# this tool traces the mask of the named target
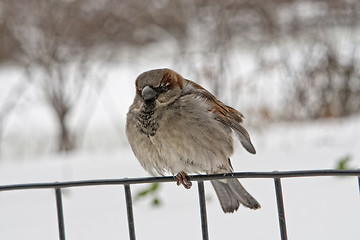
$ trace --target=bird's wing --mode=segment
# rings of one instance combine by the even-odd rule
[[[241,124],[245,116],[235,109],[226,105],[220,101],[213,95],[208,91],[199,85],[189,80],[186,80],[187,84],[184,88],[183,95],[194,94],[194,95],[202,97],[207,100],[211,107],[210,110],[218,116],[217,120],[231,127],[235,132],[241,143],[246,150],[251,153],[255,155],[256,151],[252,143],[249,135],[247,131]]]

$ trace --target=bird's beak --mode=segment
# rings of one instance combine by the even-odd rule
[[[141,93],[141,94],[145,101],[149,101],[154,100],[157,98],[157,92],[155,90],[148,86],[147,86],[145,87],[144,87]]]

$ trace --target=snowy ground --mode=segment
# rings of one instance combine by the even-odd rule
[[[250,130],[258,153],[254,156],[248,155],[238,144],[233,159],[234,168],[238,171],[268,171],[279,170],[324,169],[333,168],[339,158],[348,155],[353,159],[350,165],[359,168],[360,144],[360,116],[339,120],[330,120],[311,123],[283,124],[261,131]],[[358,222],[360,212],[359,189],[356,177],[324,177],[320,178],[287,179],[283,180],[283,190],[289,239],[359,239],[360,233]],[[3,160],[0,164],[0,185],[19,183],[131,177],[147,176],[132,154],[128,145],[121,149],[112,151],[82,152],[65,155],[47,155],[24,161]],[[66,239],[128,239],[127,222],[123,186],[99,186],[65,189],[63,198],[66,235]],[[151,206],[150,201],[135,201],[134,209],[137,239],[201,239],[200,217],[196,184],[190,191],[177,187],[175,183],[162,184],[159,194],[162,204],[158,207]],[[243,208],[233,214],[226,214],[222,212],[211,185],[207,181],[206,186],[209,232],[210,239],[280,239],[273,182],[266,179],[243,179],[244,186],[263,204],[260,210],[254,211]],[[50,190],[0,192],[0,239],[9,240],[22,239],[45,240],[58,238],[54,192]],[[139,185],[131,187],[134,194],[145,186]]]

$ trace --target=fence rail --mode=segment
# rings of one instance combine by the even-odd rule
[[[276,195],[281,239],[286,240],[287,236],[285,213],[281,183],[282,178],[316,177],[335,176],[352,176],[358,178],[359,190],[360,192],[360,170],[304,170],[300,171],[285,171],[263,172],[238,172],[222,174],[204,175],[191,175],[190,177],[191,181],[198,181],[198,189],[200,209],[201,218],[202,236],[203,240],[209,240],[207,222],[207,216],[204,185],[203,181],[219,179],[238,178],[270,178],[274,179],[274,183]],[[168,182],[176,181],[174,177],[168,176],[166,177],[125,178],[121,179],[107,179],[87,180],[45,183],[32,183],[5,185],[0,185],[0,191],[28,190],[31,189],[54,189],[56,200],[59,235],[59,240],[65,240],[65,227],[63,214],[62,197],[61,188],[80,187],[104,185],[124,185],[128,219],[129,235],[129,240],[135,240],[135,225],[133,211],[131,192],[130,186],[133,184]]]

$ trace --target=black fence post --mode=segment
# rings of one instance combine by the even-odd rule
[[[208,234],[207,215],[206,204],[205,196],[204,183],[203,181],[198,181],[198,186],[199,200],[200,206],[201,220],[202,232],[202,236],[203,240],[207,240],[209,239]]]
[[[287,232],[286,227],[285,214],[283,200],[282,190],[281,183],[281,179],[279,178],[274,178],[275,188],[277,201],[278,215],[280,228],[281,238],[283,240],[287,240]]]
[[[129,234],[130,240],[134,240],[136,239],[135,234],[134,220],[133,213],[132,200],[130,186],[129,184],[126,184],[124,185],[125,189],[125,193],[127,210],[128,222]]]
[[[59,234],[59,239],[61,240],[65,240],[65,232],[64,219],[63,212],[62,199],[61,188],[55,188],[56,203],[57,209],[58,226]]]

